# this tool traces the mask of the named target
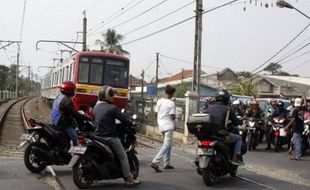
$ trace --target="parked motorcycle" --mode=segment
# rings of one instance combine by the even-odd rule
[[[284,144],[288,144],[288,148],[290,147],[291,135],[288,134],[284,129],[286,122],[287,124],[287,119],[283,117],[275,117],[274,119],[273,117],[271,132],[271,142],[273,139],[273,143],[275,147],[275,152],[277,152],[281,149]]]
[[[65,131],[59,128],[53,126],[49,124],[37,121],[33,119],[29,119],[28,123],[30,127],[27,131],[28,133],[22,135],[20,139],[23,141],[20,145],[20,147],[24,147],[27,143],[28,145],[25,150],[24,155],[24,163],[27,169],[34,173],[38,173],[45,169],[49,165],[66,165],[70,162],[71,158],[71,154],[67,153],[70,148],[70,138]],[[86,131],[93,130],[93,126],[89,122],[85,122],[80,129]]]
[[[304,123],[304,130],[302,134],[302,152],[305,153],[306,151],[306,150],[310,149],[310,120],[308,119],[309,120],[305,120]]]
[[[79,132],[79,137],[80,147],[72,147],[69,151],[73,156],[69,164],[70,167],[72,167],[73,179],[75,185],[80,188],[86,188],[90,187],[92,183],[96,180],[107,180],[111,179],[124,178],[120,164],[119,160],[115,156],[113,151],[105,141],[102,137],[97,136],[91,132]],[[139,161],[136,155],[137,153],[135,149],[137,142],[137,140],[135,136],[136,132],[135,130],[136,124],[133,126],[119,126],[124,128],[124,130],[121,130],[119,138],[120,138],[127,155],[130,167],[130,170],[135,180],[138,177],[139,171]]]
[[[204,182],[207,186],[211,186],[215,184],[216,178],[224,175],[229,174],[234,177],[237,173],[238,166],[231,164],[229,160],[233,153],[233,144],[230,144],[226,138],[228,134],[223,134],[219,133],[221,127],[212,122],[213,120],[210,115],[206,114],[194,114],[189,117],[187,124],[188,129],[190,133],[195,135],[198,139],[197,156],[195,163],[198,174],[202,176]]]

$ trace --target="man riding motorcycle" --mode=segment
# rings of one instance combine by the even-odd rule
[[[234,100],[232,104],[233,111],[235,112],[236,116],[240,116],[241,117],[240,120],[243,119],[245,113],[244,112],[241,108],[242,105],[241,104],[240,100]]]
[[[252,102],[252,106],[246,111],[246,117],[249,118],[251,117],[256,119],[258,121],[262,121],[263,112],[262,111],[260,107],[259,106],[259,101],[256,99],[255,98]],[[265,130],[264,131],[263,126],[260,126],[259,131],[260,132],[259,136],[259,140],[261,143],[264,136]]]
[[[274,108],[275,106],[274,106],[275,104],[272,104],[273,111],[272,111],[270,119],[277,117],[281,117],[287,119],[288,113],[286,109],[284,107],[284,102],[282,100],[278,100],[280,101],[277,101],[276,105],[276,108]],[[271,147],[272,130],[270,129],[268,129],[267,132],[267,137],[268,135],[267,141],[267,145],[266,150],[269,150]]]
[[[88,120],[90,119],[86,116],[81,114],[74,109],[74,106],[71,98],[75,95],[75,92],[76,88],[75,84],[70,81],[64,81],[61,86],[60,90],[61,94],[58,95],[55,99],[53,105],[51,114],[52,120],[53,125],[62,129],[66,132],[72,141],[74,146],[78,146],[78,137],[74,127],[76,121],[81,121]]]
[[[229,112],[229,120],[231,120],[233,126],[237,126],[238,124],[238,120],[233,110],[229,110],[228,104],[230,99],[230,97],[229,93],[226,90],[217,92],[215,99],[216,101],[213,105],[208,107],[206,111],[208,113],[216,118],[215,124],[216,123],[221,126],[223,130],[227,130],[225,124],[226,126],[227,121],[226,121],[228,110]],[[238,158],[241,154],[242,140],[241,136],[237,135],[233,133],[229,133],[229,137],[230,143],[233,143],[234,145],[233,157],[232,158],[231,163],[235,165],[244,165],[244,163]]]
[[[119,138],[119,130],[123,130],[116,125],[115,121],[118,120],[127,126],[133,126],[132,122],[127,119],[118,109],[113,103],[114,95],[118,92],[111,87],[107,86],[103,86],[99,92],[98,99],[99,99],[97,103],[93,109],[93,118],[95,122],[96,126],[95,132],[97,136],[101,136],[111,147],[120,161],[121,166],[126,183],[127,186],[131,186],[139,184],[140,182],[134,179],[130,171],[130,168],[126,152],[123,147],[120,139]]]

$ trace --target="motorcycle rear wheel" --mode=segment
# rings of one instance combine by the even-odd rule
[[[27,169],[33,173],[39,173],[45,169],[47,167],[41,162],[37,163],[35,160],[37,157],[38,156],[34,154],[32,150],[32,147],[37,147],[41,148],[45,150],[49,150],[48,149],[47,145],[40,142],[33,142],[35,143],[31,143],[25,150],[24,157],[24,163]]]
[[[72,171],[73,175],[72,177],[73,177],[74,184],[81,189],[85,189],[90,187],[93,182],[93,178],[90,173],[89,176],[85,176],[85,168],[84,168],[88,161],[85,157],[81,157],[78,161],[73,167]]]
[[[234,168],[232,169],[234,170],[229,173],[231,177],[236,177],[237,175],[238,170],[238,166],[233,166]]]
[[[216,176],[213,171],[210,167],[207,168],[202,170],[202,176],[204,183],[208,186],[213,186],[215,184],[216,180]]]

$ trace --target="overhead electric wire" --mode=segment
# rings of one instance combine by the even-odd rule
[[[276,63],[280,63],[280,65],[282,61],[295,54],[305,48],[309,45],[310,45],[310,43],[307,43],[307,44],[296,50],[288,55],[284,57],[278,61],[276,61]]]
[[[157,4],[146,10],[141,13],[137,14],[137,15],[122,22],[110,28],[116,28],[133,20],[143,15],[157,7],[164,3],[168,1],[169,0],[164,0],[162,1]]]
[[[168,56],[161,54],[162,57],[177,61],[178,61],[190,64],[192,65],[194,63],[192,62],[181,59],[173,57]],[[202,63],[202,66],[215,69],[222,69],[222,68],[210,66],[204,65]]]
[[[307,63],[310,62],[310,59],[308,59],[302,63],[299,65],[298,65],[289,71],[290,72],[291,72],[302,66]]]
[[[194,3],[196,1],[191,1],[193,2],[188,3],[185,5],[165,15],[154,20],[153,21],[139,27],[128,32],[124,33],[124,37],[125,36],[129,34],[137,31],[150,25],[156,23],[156,22],[165,18],[181,10]]]
[[[21,29],[20,30],[19,41],[21,41],[23,30],[24,22],[25,18],[26,6],[27,0],[24,0],[23,11],[22,16]]]
[[[121,12],[128,6],[133,2],[137,0],[133,0],[131,1],[124,6],[119,10],[115,12],[107,18],[99,23],[95,26],[92,28],[87,31],[90,32],[99,26],[104,23],[108,20],[113,17],[120,12]]]
[[[162,32],[179,25],[188,21],[196,17],[197,16],[193,16],[191,17],[190,17],[186,19],[169,26],[159,30],[151,33],[142,37],[135,39],[131,41],[126,42],[120,45],[123,45],[121,46],[136,42],[137,41],[139,41],[146,38]],[[225,6],[230,5],[235,2],[240,0],[234,0],[229,2],[213,8],[203,12],[202,14],[204,14],[218,9]]]
[[[266,61],[262,64],[260,65],[251,72],[251,75],[253,75],[257,74],[262,71],[264,70],[262,70],[256,71],[268,63],[274,58],[278,55],[283,51],[298,38],[301,34],[307,30],[310,25],[309,23],[308,25],[301,30],[295,37],[291,40],[282,48],[272,56]]]
[[[305,52],[292,58],[281,63],[280,64],[280,65],[284,65],[284,64],[292,61],[304,56],[310,53],[310,51],[306,51],[308,52]]]
[[[166,74],[171,75],[171,74],[167,69],[161,60],[159,62],[162,67],[163,69],[164,67],[164,69],[166,73]]]
[[[98,34],[98,31],[97,33],[93,33],[98,30],[107,24],[118,18],[124,14],[125,13],[137,6],[143,2],[145,0],[140,0],[139,2],[135,3],[135,4],[124,11],[115,16],[108,21],[106,21],[107,19],[104,21],[103,21],[96,26],[96,27],[99,26],[97,29],[93,29],[92,32],[91,30],[87,36],[93,35],[94,34]]]

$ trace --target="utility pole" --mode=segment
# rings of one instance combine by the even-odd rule
[[[143,98],[144,94],[144,71],[143,69],[141,74],[142,80],[142,82],[141,87],[142,85],[141,94],[141,98]]]
[[[86,51],[87,47],[86,44],[87,30],[87,23],[86,12],[84,9],[83,14],[84,15],[83,22],[83,49],[81,50]]]
[[[17,43],[18,47],[17,52],[17,58],[16,73],[16,82],[15,80],[16,84],[16,88],[15,90],[16,96],[17,99],[18,97],[18,91],[19,93],[18,88],[18,83],[19,69],[20,54],[20,47],[19,43]]]
[[[182,68],[181,79],[181,83],[183,86],[183,82],[184,74],[183,76],[184,68]]]
[[[202,0],[196,0],[196,9],[195,30],[194,49],[194,55],[193,70],[193,74],[192,91],[197,93],[198,95],[197,100],[199,103],[200,99],[200,88],[201,78],[200,80],[201,74],[201,52],[202,32],[202,19],[203,5]],[[199,111],[199,107],[197,107],[197,111]]]
[[[28,67],[28,79],[27,92],[28,97],[29,96],[31,88],[31,86],[30,88],[31,84],[30,79],[31,81],[30,76],[30,64]]]
[[[158,95],[158,76],[159,62],[159,53],[156,53],[156,78],[155,87],[156,93],[155,94],[157,98]]]

